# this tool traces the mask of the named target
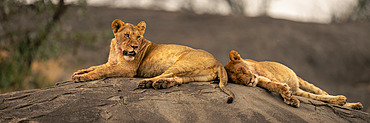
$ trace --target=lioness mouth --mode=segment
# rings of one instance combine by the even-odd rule
[[[123,55],[128,56],[135,56],[137,54],[133,51],[129,52],[125,51],[123,51]]]

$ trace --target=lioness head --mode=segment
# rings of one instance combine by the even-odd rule
[[[116,44],[116,48],[118,52],[123,54],[126,61],[133,61],[135,58],[136,54],[138,54],[140,47],[140,45],[143,39],[143,35],[145,31],[146,27],[146,23],[144,21],[140,22],[137,26],[135,26],[129,23],[125,23],[122,21],[117,19],[112,22],[112,27],[115,38],[117,43]]]
[[[226,64],[225,68],[228,74],[229,81],[232,82],[242,84],[249,85],[251,81],[254,81],[255,77],[251,72],[247,66],[247,65],[236,51],[232,50],[229,54],[230,61]]]

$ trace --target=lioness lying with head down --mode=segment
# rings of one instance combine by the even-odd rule
[[[140,88],[156,88],[154,89],[168,88],[177,85],[197,81],[209,81],[214,80],[218,77],[220,81],[218,86],[231,97],[228,98],[228,103],[232,102],[235,95],[225,87],[228,80],[226,71],[220,62],[214,58],[214,56],[203,50],[195,49],[185,46],[170,44],[156,44],[144,39],[143,33],[144,34],[146,27],[146,23],[142,21],[136,26],[129,23],[125,23],[120,20],[114,20],[112,23],[112,27],[115,38],[112,39],[110,47],[108,62],[102,65],[97,66],[93,66],[87,69],[79,70],[72,75],[72,79],[77,82],[93,80],[109,77],[154,77],[152,78],[144,79],[136,84]]]
[[[228,75],[230,81],[237,83],[255,87],[255,86],[259,86],[273,92],[279,93],[283,98],[285,103],[295,107],[299,107],[300,103],[292,94],[326,102],[334,104],[343,105],[355,109],[362,109],[363,107],[361,103],[346,103],[346,97],[341,95],[336,96],[332,96],[327,93],[319,88],[305,81],[296,75],[294,71],[282,64],[275,62],[271,62],[267,61],[259,62],[249,59],[242,59],[239,54],[235,51],[231,51],[229,55],[230,61],[225,67],[227,71]]]

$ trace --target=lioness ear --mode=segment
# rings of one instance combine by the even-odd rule
[[[146,27],[146,23],[143,21],[141,21],[137,26],[138,29],[142,36],[144,34]]]
[[[232,50],[231,52],[230,50],[229,57],[231,61],[240,60],[242,59],[238,53],[239,52],[237,52],[234,50]]]
[[[117,19],[113,21],[112,24],[113,33],[117,33],[119,30],[119,29],[123,27],[124,23],[123,21]]]

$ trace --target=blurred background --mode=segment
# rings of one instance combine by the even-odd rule
[[[178,44],[206,50],[211,53],[224,65],[229,61],[228,54],[230,50],[237,50],[244,58],[274,61],[282,63],[293,69],[302,78],[318,86],[329,93],[335,95],[341,94],[347,96],[350,102],[362,102],[365,107],[363,111],[370,112],[370,8],[369,0],[318,0],[307,0],[303,1],[291,0],[134,0],[113,0],[109,1],[97,0],[0,0],[0,93],[53,86],[57,82],[69,80],[74,71],[94,65],[99,65],[107,62],[110,41],[114,37],[111,28],[111,22],[115,19],[120,19],[126,22],[136,24],[144,20],[147,24],[145,38],[155,43]]]

